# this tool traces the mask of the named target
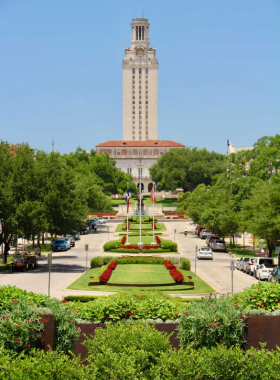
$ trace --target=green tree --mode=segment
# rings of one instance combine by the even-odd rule
[[[191,149],[187,148],[183,149],[175,148],[158,158],[157,163],[149,169],[153,180],[157,182],[157,190],[174,190],[177,188],[182,188],[186,191],[192,192],[199,184],[211,185],[216,174],[225,172],[226,168],[226,159],[224,155],[213,152],[209,152],[206,148],[199,150],[196,148]]]

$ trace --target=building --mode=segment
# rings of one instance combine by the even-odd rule
[[[137,18],[132,20],[131,27],[131,46],[125,48],[125,56],[122,63],[123,79],[123,141],[107,141],[96,146],[96,152],[99,153],[107,154],[116,161],[116,167],[120,170],[132,175],[135,184],[140,187],[140,170],[141,172],[141,186],[142,192],[147,193],[151,192],[152,186],[152,182],[149,169],[156,162],[158,158],[172,149],[177,148],[184,148],[184,145],[176,142],[158,140],[158,61],[156,57],[156,47],[150,47],[149,31],[150,25],[147,18]]]
[[[158,61],[156,57],[156,47],[150,48],[149,29],[150,25],[147,19],[143,18],[135,18],[131,24],[131,46],[125,48],[125,56],[122,63],[123,77],[123,141],[133,140],[137,141],[154,140],[158,140]]]
[[[152,182],[149,169],[154,164],[155,164],[158,158],[172,149],[177,148],[184,148],[184,145],[171,141],[166,141],[155,140],[151,141],[109,141],[96,145],[96,152],[99,153],[107,154],[116,161],[116,167],[120,170],[132,175],[135,183],[139,188],[140,178],[140,170],[141,172],[141,188],[144,193],[152,192]]]
[[[246,151],[251,150],[254,148],[252,147],[234,147],[232,143],[229,140],[228,142],[228,149],[227,154],[228,156],[233,153],[237,153],[241,151]]]

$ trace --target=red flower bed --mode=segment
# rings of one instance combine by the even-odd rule
[[[110,263],[107,267],[107,269],[111,269],[114,270],[118,264],[118,262],[116,261],[114,261]]]
[[[157,236],[156,235],[156,240],[157,244],[161,244],[161,239]]]
[[[152,222],[153,223],[151,223],[153,227],[154,225],[154,229],[158,229],[157,228],[156,224]]]
[[[121,241],[122,244],[125,244],[126,240],[126,237],[124,236]]]
[[[171,275],[176,282],[182,282],[184,278],[182,274],[175,268],[173,269],[172,269],[169,271]]]
[[[119,248],[132,249],[139,249],[139,246],[137,245],[128,245],[126,246],[119,246]]]
[[[165,267],[170,270],[173,269],[177,269],[175,267],[170,261],[166,260],[164,262]]]
[[[102,273],[103,274],[99,277],[99,281],[103,283],[106,283],[109,279],[112,273],[112,269],[108,268]]]
[[[128,230],[130,227],[130,221],[128,224]],[[127,223],[126,226],[122,229],[127,229]]]

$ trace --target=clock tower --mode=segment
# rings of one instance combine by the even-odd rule
[[[123,140],[133,141],[158,140],[158,61],[156,57],[156,47],[150,47],[149,30],[150,25],[147,18],[137,18],[132,20],[131,27],[131,46],[125,48],[125,56],[122,63],[123,77]]]

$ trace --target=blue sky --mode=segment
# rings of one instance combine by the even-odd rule
[[[142,9],[150,20],[150,44],[156,47],[159,64],[159,139],[172,140],[191,146],[226,153],[227,138],[236,146],[251,146],[260,136],[279,134],[280,106],[280,22],[280,0],[198,0],[171,1],[160,0],[140,1],[138,9],[131,1],[57,0],[0,0],[0,139],[14,143],[27,142],[34,148],[51,151],[52,137],[55,141],[55,150],[65,153],[73,151],[79,146],[89,150],[105,140],[122,140],[122,60],[124,56],[124,47],[130,45],[130,23],[132,18],[142,16]]]

